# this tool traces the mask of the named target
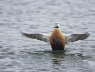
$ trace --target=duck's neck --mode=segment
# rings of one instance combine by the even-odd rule
[[[52,34],[59,35],[57,34],[61,34],[61,30],[58,28],[54,28],[54,31],[53,29]]]

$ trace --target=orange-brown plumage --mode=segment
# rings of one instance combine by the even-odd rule
[[[51,34],[51,35],[37,34],[32,34],[22,33],[23,35],[29,38],[40,40],[46,42],[50,42],[52,49],[53,50],[63,50],[64,52],[65,45],[70,42],[75,42],[79,40],[83,40],[87,38],[90,34],[88,33],[76,34],[72,34],[68,36],[65,35],[64,37],[64,35],[61,31],[58,24],[54,27],[54,28]]]
[[[60,30],[59,28],[54,28],[54,30],[52,32],[51,36],[49,38],[50,43],[53,50],[64,50],[65,43],[65,39],[63,34]]]

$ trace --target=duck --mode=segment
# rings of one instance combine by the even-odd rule
[[[48,35],[40,33],[35,33],[37,34],[33,33],[32,34],[21,32],[22,35],[29,38],[35,39],[46,42],[50,42],[48,43],[50,44],[53,51],[61,50],[64,51],[66,45],[71,42],[75,42],[81,40],[87,39],[88,38],[90,34],[87,32],[83,33],[73,34],[67,35],[63,32],[62,31],[60,28],[60,25],[58,24],[56,24],[53,28],[52,32],[50,32],[52,33]]]

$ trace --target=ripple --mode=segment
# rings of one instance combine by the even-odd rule
[[[42,72],[43,71],[48,72],[90,72],[95,71],[94,67],[95,63],[95,41],[94,37],[95,29],[95,20],[94,22],[95,16],[95,11],[94,6],[95,8],[94,0],[88,1],[84,0],[75,1],[77,0],[51,0],[53,1],[47,0],[41,0],[37,1],[33,0],[0,0],[0,16],[1,14],[0,21],[0,66],[0,72]],[[76,33],[80,32],[84,32],[86,31],[90,33],[91,35],[89,38],[83,41],[76,42],[69,45],[65,48],[65,52],[61,51],[52,51],[49,44],[46,44],[43,42],[22,37],[21,35],[20,37],[19,29],[22,28],[27,28],[26,31],[32,33],[46,33],[51,32],[52,26],[57,22],[59,22],[61,25],[64,31],[62,32],[70,34],[76,32]]]

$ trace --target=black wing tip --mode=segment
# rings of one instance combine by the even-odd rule
[[[87,39],[90,35],[91,34],[87,32],[85,33],[81,36],[80,35],[80,40],[82,40]]]
[[[28,35],[27,34],[23,32],[19,32],[24,36]]]
[[[31,35],[27,33],[21,32],[20,32],[22,35],[26,37],[31,38]]]
[[[90,33],[86,32],[85,35],[87,37],[91,36],[90,35]]]

